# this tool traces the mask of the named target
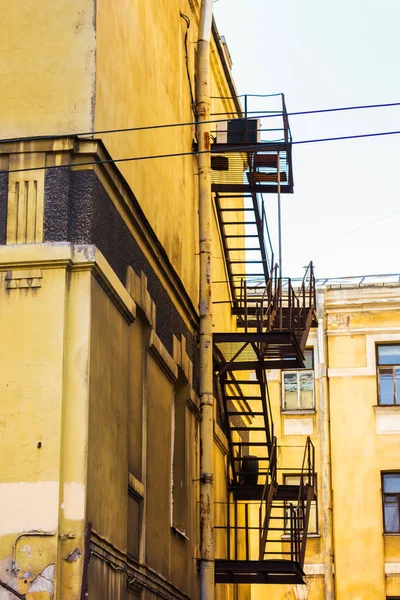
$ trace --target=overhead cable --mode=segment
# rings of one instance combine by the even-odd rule
[[[73,167],[88,166],[115,163],[157,159],[178,157],[191,156],[195,156],[202,153],[206,153],[210,152],[209,150],[203,151],[194,150],[189,152],[172,153],[134,157],[131,157],[112,159],[113,158],[94,161],[83,162],[33,167],[5,170],[0,170],[0,174],[44,170]],[[390,131],[386,132],[380,132],[337,137],[302,140],[291,142],[293,145],[317,143],[333,141],[340,141],[376,137],[383,136],[396,135],[400,134],[400,131]],[[228,148],[227,152],[245,152],[250,148],[243,145]],[[263,144],[257,144],[261,150]]]
[[[7,142],[21,142],[34,139],[55,139],[63,137],[80,136],[90,136],[142,131],[169,128],[192,126],[197,126],[199,121],[189,121],[185,122],[173,123],[135,127],[109,129],[81,132],[73,132],[61,134],[46,134],[42,136],[36,136],[13,138],[4,138],[0,139],[0,143]],[[374,104],[331,108],[283,113],[280,111],[257,111],[257,114],[252,115],[252,119],[261,119],[283,117],[302,116],[314,114],[319,114],[344,111],[348,111],[368,109],[385,108],[400,106],[400,101],[394,103]],[[203,123],[215,123],[226,122],[226,119],[211,119]]]

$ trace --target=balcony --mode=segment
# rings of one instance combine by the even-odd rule
[[[210,118],[218,120],[211,128],[211,137],[213,141],[211,145],[212,191],[219,193],[228,194],[261,193],[293,193],[292,140],[283,93],[271,96],[244,96],[244,109],[242,118],[220,121],[221,114],[213,113]]]

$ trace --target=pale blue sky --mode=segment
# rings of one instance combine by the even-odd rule
[[[328,2],[323,0],[218,0],[214,5],[214,14],[220,34],[225,36],[233,61],[233,74],[239,93],[265,94],[283,91],[289,113],[293,111],[355,105],[400,102],[399,60],[400,56],[400,0],[340,0]],[[400,213],[399,184],[400,135],[386,137],[295,146],[293,156],[295,194],[283,196],[283,270],[285,276],[300,276],[303,265],[314,259],[318,277],[328,277],[375,273],[400,273],[399,246]],[[310,139],[381,131],[400,130],[400,107],[292,117],[290,123],[294,140]],[[271,195],[267,199],[273,223],[276,197]],[[364,226],[387,215],[393,215],[368,226]],[[348,235],[343,234],[362,228]]]

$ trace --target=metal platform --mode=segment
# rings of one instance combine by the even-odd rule
[[[246,583],[251,584],[301,584],[305,583],[303,578],[305,574],[298,563],[294,561],[282,559],[264,560],[249,560],[245,561],[237,560],[227,560],[219,559],[215,561],[215,583],[224,584],[242,584]]]

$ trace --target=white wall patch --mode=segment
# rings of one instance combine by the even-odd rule
[[[313,418],[284,418],[283,423],[284,435],[313,435]]]

